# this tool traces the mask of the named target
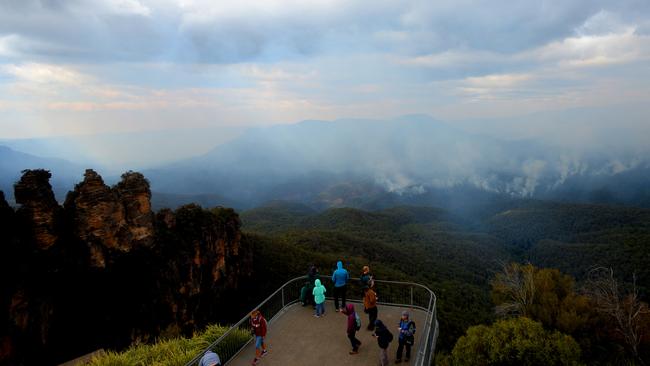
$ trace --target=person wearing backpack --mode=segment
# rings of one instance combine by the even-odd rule
[[[337,261],[337,268],[334,272],[332,276],[332,280],[334,283],[334,299],[335,303],[336,311],[342,311],[346,306],[346,299],[347,283],[349,280],[349,275],[348,271],[344,269],[341,261]],[[343,299],[342,300],[340,309],[339,307],[339,298]]]
[[[374,330],[375,322],[377,318],[378,313],[378,309],[376,304],[377,300],[376,294],[372,288],[366,288],[364,291],[364,312],[368,314],[369,318],[369,322],[367,328],[370,331]]]
[[[379,358],[380,362],[380,366],[388,366],[389,362],[387,349],[392,341],[393,339],[393,335],[384,324],[381,320],[376,320],[374,326],[375,324],[375,331],[373,335],[377,340],[380,349]]]
[[[314,316],[318,318],[324,315],[324,310],[325,294],[326,290],[319,279],[316,279],[314,288],[312,294],[316,304],[316,312]]]
[[[358,350],[361,343],[356,337],[356,333],[361,327],[361,319],[355,311],[353,304],[347,304],[345,309],[341,311],[342,314],[347,315],[347,335],[349,339],[353,349],[349,352],[350,355],[354,355],[358,354]]]
[[[415,323],[410,320],[408,311],[403,311],[402,314],[399,325],[399,333],[397,354],[395,363],[402,363],[402,357],[403,349],[406,348],[406,355],[405,360],[407,363],[410,359],[411,352],[411,348],[414,343],[414,336],[416,329]]]

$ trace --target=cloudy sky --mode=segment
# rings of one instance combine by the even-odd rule
[[[422,112],[443,120],[487,118],[496,119],[579,108],[617,108],[643,115],[650,100],[650,0],[540,0],[536,1],[468,0],[235,0],[0,0],[0,138],[52,136],[196,127],[245,126],[295,122],[301,120],[391,116]]]

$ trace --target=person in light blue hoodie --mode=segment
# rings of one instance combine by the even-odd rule
[[[219,356],[215,353],[209,350],[208,350],[201,359],[199,365],[200,366],[221,366],[221,362]]]
[[[343,264],[340,260],[337,263],[337,268],[334,272],[332,276],[332,280],[334,283],[334,292],[335,307],[337,312],[344,309],[346,305],[346,301],[347,283],[349,280],[349,274],[347,270],[343,268]],[[341,299],[341,307],[339,307],[339,299]]]

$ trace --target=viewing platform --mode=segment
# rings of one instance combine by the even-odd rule
[[[350,355],[351,346],[346,334],[347,317],[335,311],[333,302],[329,296],[326,302],[324,317],[316,318],[312,306],[302,306],[299,300],[300,290],[307,280],[307,277],[299,277],[288,282],[276,291],[257,307],[269,322],[266,340],[269,354],[260,361],[259,365],[292,366],[345,366],[350,365],[371,366],[378,365],[379,349],[376,339],[372,335],[372,331],[367,330],[368,315],[363,312],[362,290],[358,279],[352,279],[348,287],[347,296],[362,319],[362,327],[357,333],[357,337],[362,343],[358,354]],[[402,364],[422,366],[432,364],[438,332],[438,324],[436,316],[436,298],[432,291],[424,286],[413,283],[376,280],[375,285],[378,296],[378,319],[382,320],[395,337],[388,350],[389,360],[394,363],[398,342],[398,326],[402,311],[407,310],[417,327],[410,362]],[[247,315],[208,347],[220,356],[224,366],[239,366],[250,365],[255,355],[255,350],[250,331],[249,319]],[[320,276],[327,289],[327,294],[332,294],[332,284],[328,276]],[[204,352],[193,359],[187,366],[197,365]]]

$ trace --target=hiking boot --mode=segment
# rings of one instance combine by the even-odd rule
[[[263,350],[262,354],[261,352],[261,357],[264,357],[269,354],[268,350]]]
[[[317,318],[320,318],[320,315],[314,314],[313,316]]]

